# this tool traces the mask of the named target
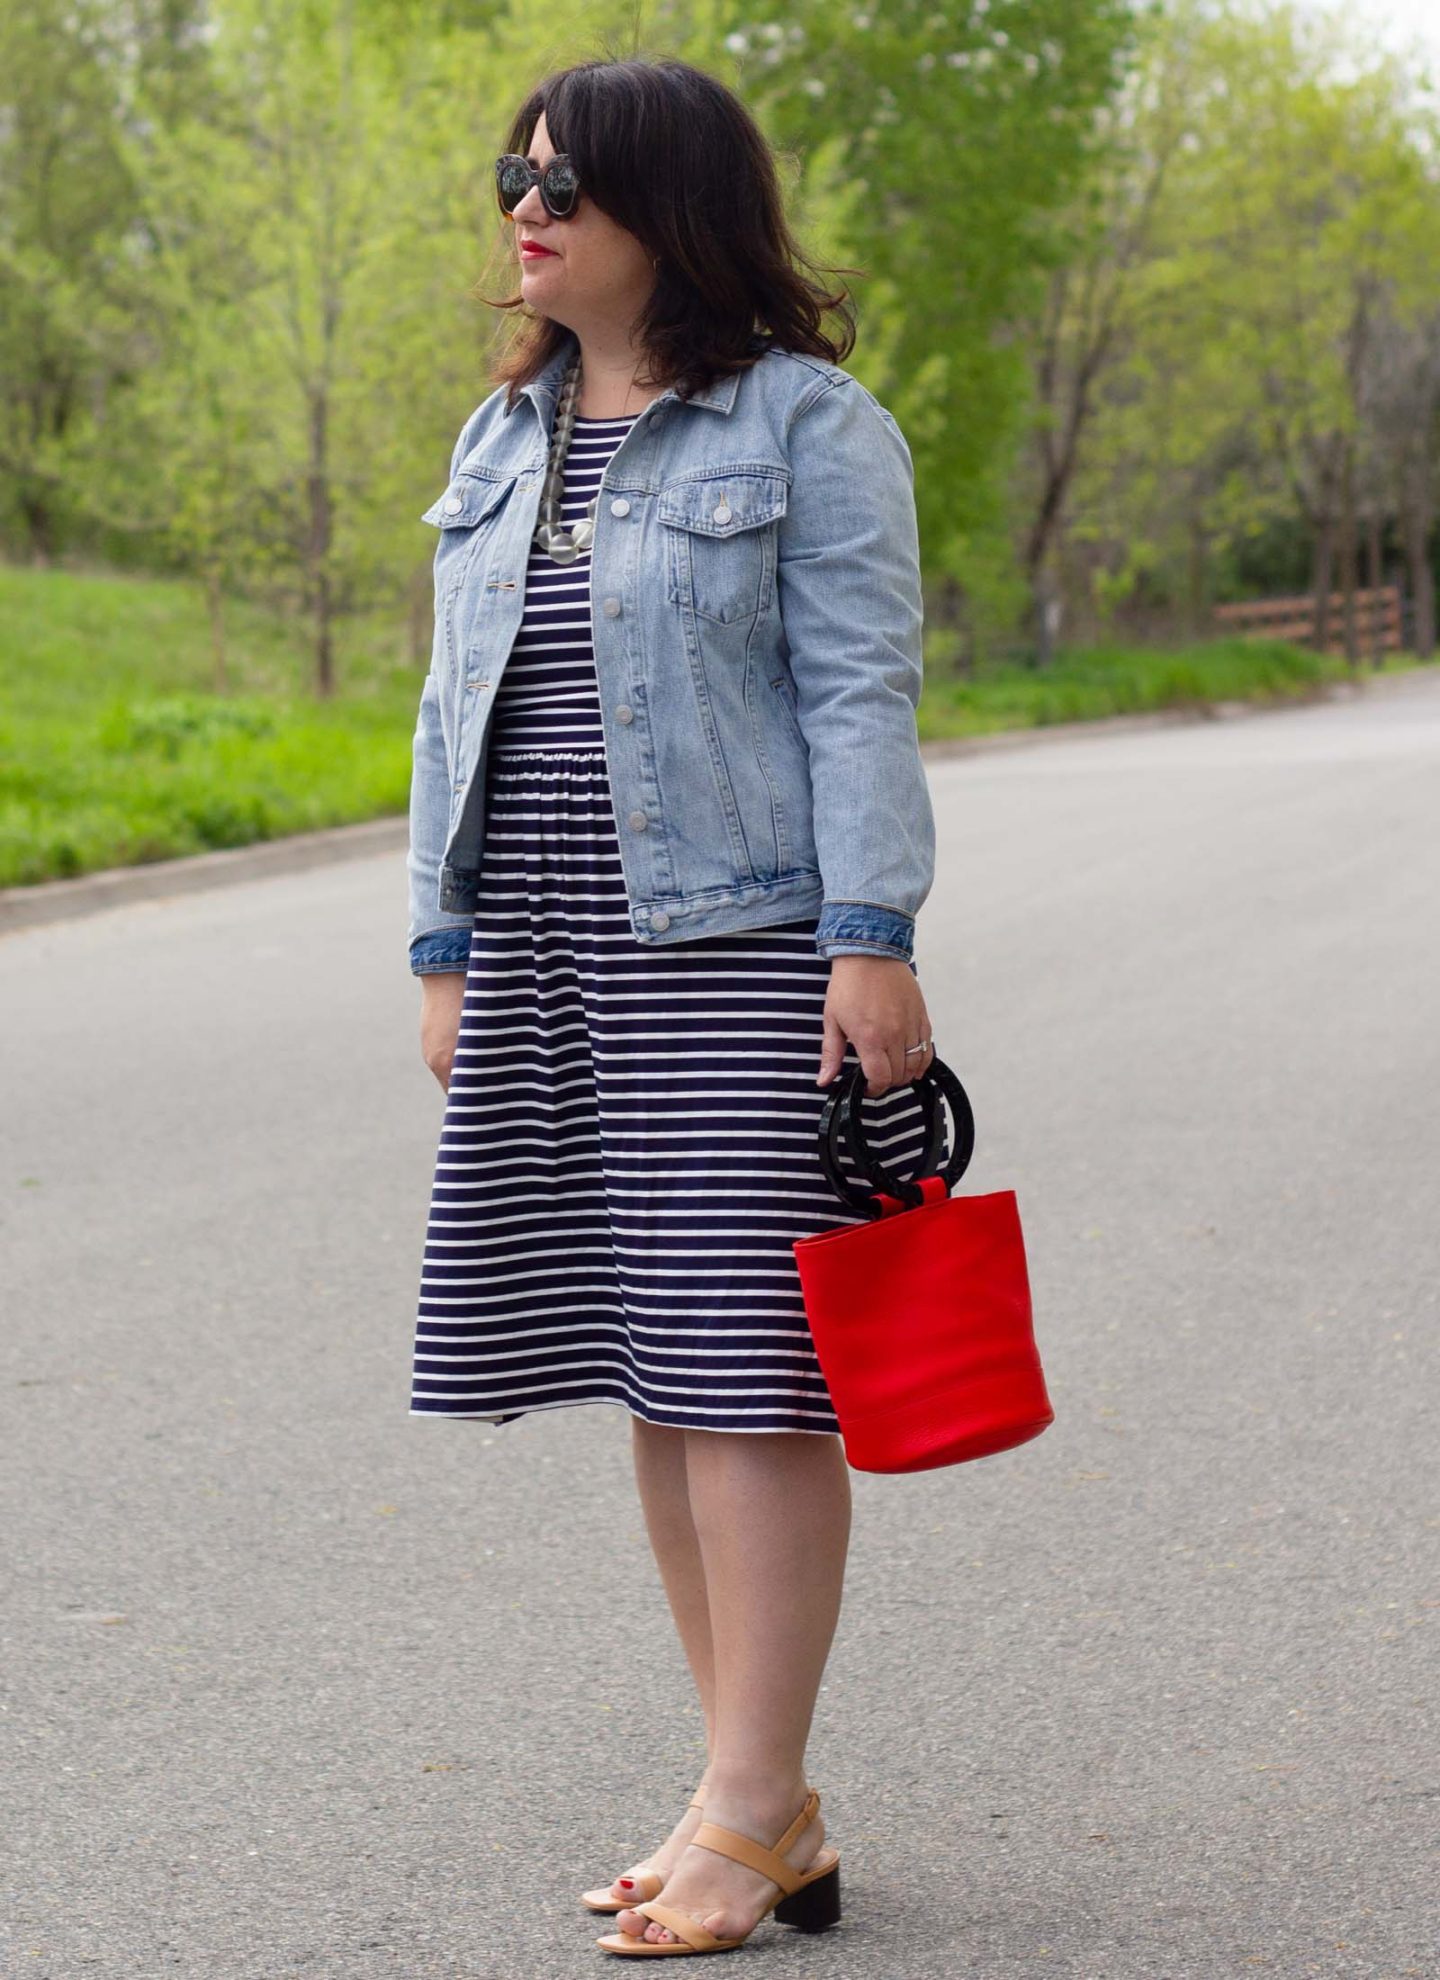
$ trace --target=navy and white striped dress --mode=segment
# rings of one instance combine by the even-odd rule
[[[814,952],[815,919],[649,947],[633,939],[611,800],[591,639],[588,553],[562,566],[531,544],[521,628],[501,679],[487,747],[487,806],[479,891],[461,1018],[434,1175],[414,1344],[411,1414],[510,1422],[530,1411],[610,1401],[655,1424],[716,1430],[834,1432],[839,1428],[809,1334],[792,1240],[820,1229],[863,1221],[830,1189],[818,1157],[817,1130],[826,1092],[816,1085],[830,962]],[[631,420],[578,418],[566,464],[563,521],[579,521]],[[909,1174],[920,1142],[920,1110],[909,1087],[864,1102],[870,1145]]]

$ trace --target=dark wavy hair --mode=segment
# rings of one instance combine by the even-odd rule
[[[787,225],[774,157],[763,134],[738,95],[709,73],[674,57],[587,60],[551,74],[537,85],[517,111],[501,148],[526,155],[542,112],[551,144],[574,161],[583,193],[660,259],[656,282],[637,329],[654,379],[687,395],[755,362],[769,344],[839,363],[855,345],[855,309],[849,292],[817,278],[866,271],[818,264],[803,253]],[[567,325],[530,313],[522,294],[477,298],[492,307],[522,313],[525,324],[491,368],[493,385],[507,384],[509,405],[570,336]],[[835,337],[821,327],[827,313],[841,319]]]

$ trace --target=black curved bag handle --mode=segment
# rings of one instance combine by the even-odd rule
[[[926,1071],[909,1084],[917,1090],[926,1116],[926,1139],[916,1176],[906,1180],[887,1168],[869,1148],[864,1139],[862,1113],[866,1075],[858,1060],[834,1085],[822,1110],[819,1131],[820,1161],[830,1185],[841,1199],[875,1220],[886,1213],[875,1191],[879,1189],[909,1208],[921,1207],[925,1197],[918,1185],[920,1177],[940,1173],[950,1191],[963,1173],[973,1156],[975,1141],[974,1113],[967,1094],[956,1074],[935,1055]],[[853,1163],[870,1180],[868,1190],[843,1174],[839,1166],[836,1139],[842,1131]],[[952,1123],[950,1155],[942,1170],[937,1167],[942,1141],[941,1095],[949,1104]]]

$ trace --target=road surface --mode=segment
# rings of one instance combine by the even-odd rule
[[[1351,702],[933,763],[941,863],[916,950],[939,1050],[971,1092],[979,1142],[961,1190],[1017,1189],[1056,1424],[1020,1450],[912,1479],[859,1476],[847,1607],[823,1691],[811,1766],[845,1870],[845,1923],[813,1941],[765,1924],[746,1953],[779,1980],[1433,1976],[1436,1971],[1436,1318],[1440,1252],[1440,676]],[[0,1971],[47,1980],[173,1973],[225,1980],[554,1980],[611,1971],[574,1894],[647,1851],[687,1799],[704,1748],[632,1495],[625,1413],[610,1406],[539,1414],[504,1429],[408,1417],[410,1324],[442,1094],[419,1062],[400,855],[389,854],[27,929],[0,941],[5,1773]]]

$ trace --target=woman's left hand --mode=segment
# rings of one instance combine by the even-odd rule
[[[865,1092],[871,1099],[916,1079],[929,1068],[935,1054],[931,1043],[924,1052],[906,1052],[906,1047],[931,1039],[930,1021],[919,983],[908,964],[897,957],[845,954],[833,958],[823,1018],[823,1042],[817,1085],[826,1086],[841,1070],[847,1040],[854,1044],[867,1080]]]

